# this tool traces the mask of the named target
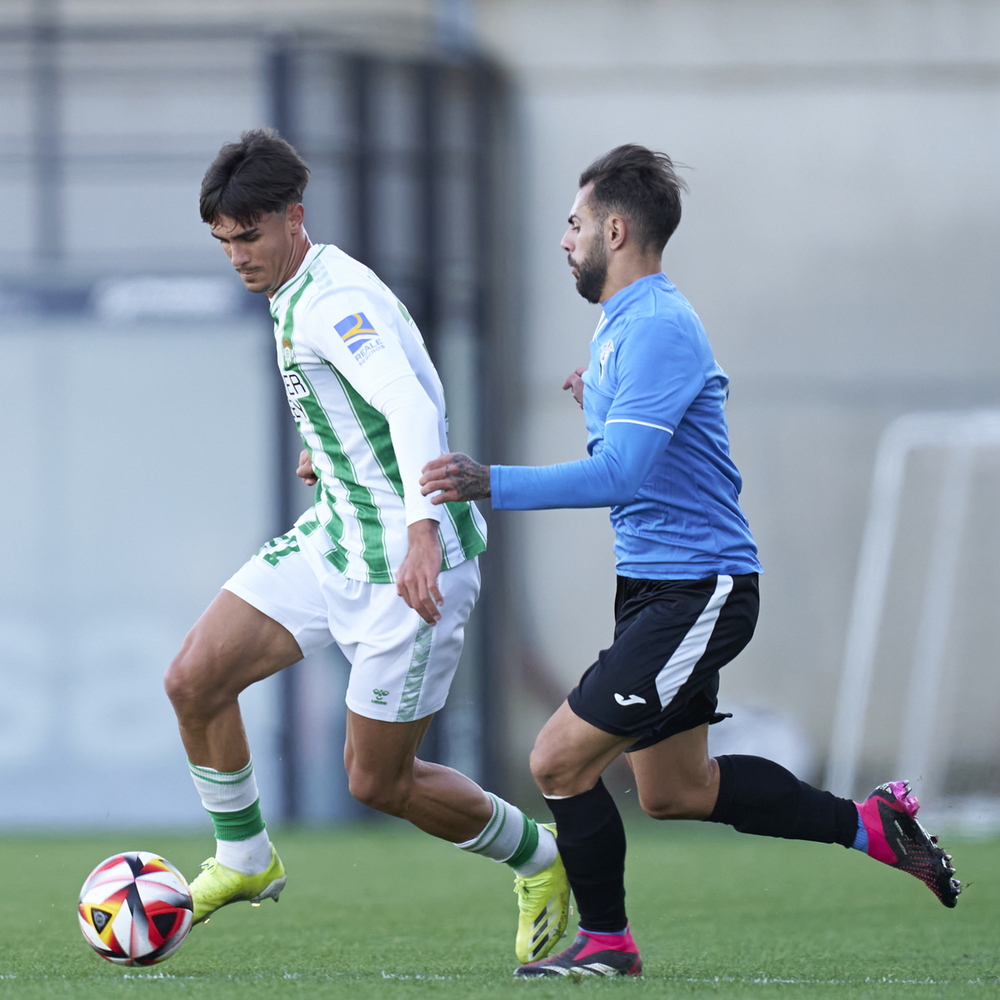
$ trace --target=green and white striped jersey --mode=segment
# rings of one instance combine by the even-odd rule
[[[448,450],[443,388],[419,331],[403,305],[371,270],[330,244],[311,246],[297,272],[271,299],[279,363],[291,410],[318,476],[315,503],[296,523],[300,532],[316,536],[331,563],[348,577],[370,583],[392,583],[408,548],[407,525],[426,516],[438,520],[444,570],[476,556],[486,548],[486,524],[474,504],[463,502],[436,506],[420,495],[419,476],[424,463]]]

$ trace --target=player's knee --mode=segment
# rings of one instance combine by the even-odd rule
[[[183,651],[175,657],[167,668],[164,677],[164,689],[170,701],[176,708],[192,699],[191,678],[185,659]]]
[[[640,796],[640,805],[646,815],[653,819],[660,820],[695,818],[691,813],[691,806],[683,796],[673,795],[649,797]]]
[[[685,779],[681,778],[665,787],[639,789],[639,800],[641,808],[650,817],[657,820],[691,819],[698,820],[705,819],[711,812],[714,801],[714,796],[709,783],[691,778]]]
[[[529,759],[529,767],[537,785],[544,795],[569,795],[576,794],[576,787],[580,782],[579,768],[576,762],[569,759],[564,755],[536,743]]]
[[[529,757],[529,765],[530,771],[536,783],[543,793],[549,792],[552,783],[556,776],[555,760],[536,744]]]
[[[350,793],[357,801],[370,808],[390,815],[401,816],[405,813],[409,803],[410,793],[409,785],[398,782],[386,781],[383,776],[367,772],[352,771],[348,773]]]
[[[164,689],[178,716],[212,714],[217,702],[228,700],[228,696],[214,679],[216,675],[207,659],[199,653],[196,647],[186,645],[168,667],[164,677]]]

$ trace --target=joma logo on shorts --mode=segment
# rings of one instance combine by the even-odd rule
[[[614,695],[616,702],[621,706],[625,707],[640,704],[647,704],[646,700],[640,696],[634,694],[627,697],[625,697],[616,692]]]
[[[384,699],[389,695],[389,691],[380,689],[373,689],[373,693],[375,696],[372,700],[372,704],[387,705],[387,703]]]

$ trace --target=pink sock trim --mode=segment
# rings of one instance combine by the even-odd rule
[[[585,931],[580,932],[588,939],[587,944],[575,958],[579,960],[601,951],[618,951],[634,953],[639,953],[629,928],[622,934],[602,934]]]

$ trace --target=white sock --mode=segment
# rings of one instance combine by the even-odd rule
[[[189,769],[203,806],[209,813],[222,812],[235,812],[249,807],[258,799],[259,795],[252,760],[242,769],[235,772],[220,772],[212,768],[189,763]]]
[[[191,775],[204,807],[209,812],[216,830],[216,858],[220,864],[246,875],[257,874],[266,870],[271,862],[271,845],[260,813],[258,790],[251,760],[244,768],[235,772],[220,772],[212,768],[188,763]]]
[[[491,817],[480,834],[468,841],[456,845],[461,849],[487,857],[495,861],[508,863],[513,859],[519,863],[512,866],[519,876],[528,876],[536,874],[551,865],[557,856],[556,842],[552,833],[523,814],[517,807],[494,795],[487,792],[493,806]],[[515,855],[522,854],[537,836],[537,843],[527,856],[515,859]]]
[[[540,824],[537,824],[539,837],[537,846],[534,852],[526,862],[514,868],[515,874],[522,877],[529,877],[535,875],[551,866],[558,856],[558,851],[556,839],[552,832]]]
[[[226,867],[246,875],[258,874],[266,870],[271,863],[271,845],[266,829],[244,841],[217,840],[216,860]]]

